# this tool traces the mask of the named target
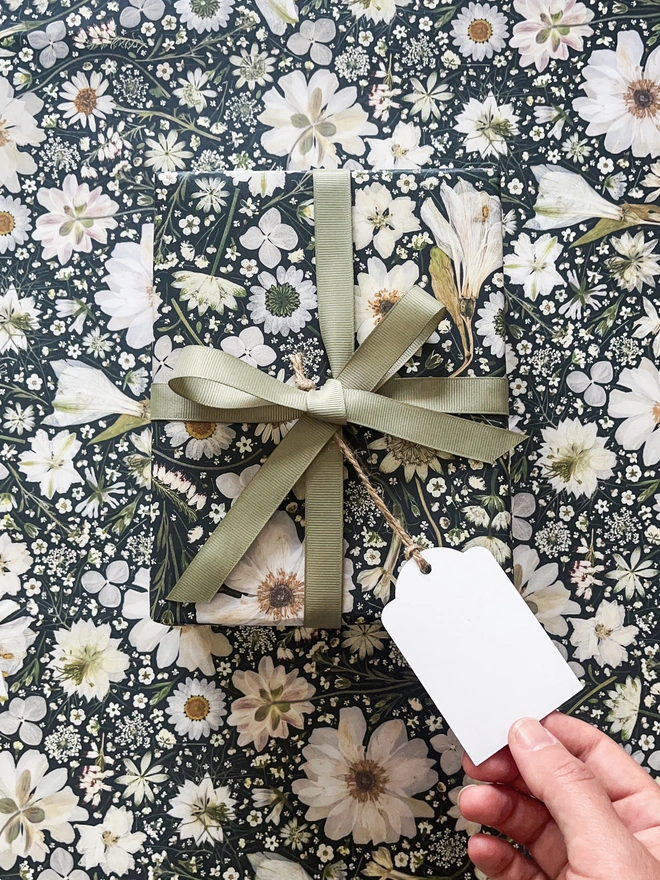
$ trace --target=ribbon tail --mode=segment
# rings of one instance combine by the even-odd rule
[[[306,627],[331,629],[341,627],[344,588],[343,579],[344,551],[343,546],[343,457],[339,446],[331,439],[308,468],[306,474],[305,505],[305,610],[304,623]]]
[[[440,412],[460,414],[501,415],[509,415],[509,383],[505,377],[492,377],[438,377],[392,378],[377,390],[380,395],[415,406]]]
[[[170,601],[204,603],[210,602],[292,488],[336,430],[334,426],[304,416],[289,432],[254,477],[186,569],[166,598]]]

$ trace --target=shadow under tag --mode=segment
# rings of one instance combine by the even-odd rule
[[[463,552],[447,548],[431,548],[422,553],[433,569],[426,576],[412,558],[402,568],[397,582],[395,598],[383,610],[382,623],[472,760],[478,764],[506,745],[509,727],[520,717],[543,718],[580,690],[582,686],[519,593],[488,550],[476,547]]]

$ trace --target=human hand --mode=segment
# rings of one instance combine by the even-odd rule
[[[520,719],[509,731],[509,746],[477,766],[465,756],[464,769],[470,777],[492,785],[471,785],[460,791],[459,806],[464,818],[496,829],[530,851],[531,860],[502,838],[477,833],[469,840],[469,856],[477,867],[493,880],[660,880],[660,787],[622,748],[600,731],[579,720],[555,712],[541,723],[532,719]]]

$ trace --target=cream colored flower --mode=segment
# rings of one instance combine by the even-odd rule
[[[186,457],[193,460],[200,460],[203,456],[207,458],[214,458],[229,447],[237,433],[227,425],[210,422],[188,421],[168,422],[164,430],[172,446],[176,448],[184,445]]]
[[[565,636],[568,632],[568,625],[564,615],[578,615],[581,609],[579,605],[570,599],[570,593],[558,579],[558,565],[550,562],[539,567],[539,557],[537,552],[528,545],[518,545],[513,550],[514,582],[515,586],[546,631],[554,635]]]
[[[622,741],[628,741],[631,737],[638,718],[642,691],[641,679],[627,676],[625,683],[618,682],[614,683],[614,689],[607,692],[608,699],[603,701],[610,711],[605,720],[611,723],[610,733],[614,735],[620,732]]]
[[[196,847],[206,843],[213,845],[224,840],[223,825],[234,817],[234,808],[237,802],[230,794],[230,789],[226,786],[215,787],[208,773],[199,784],[187,779],[178,789],[178,793],[172,800],[168,814],[180,820],[177,831],[181,840],[192,839]]]
[[[58,629],[55,633],[56,646],[53,650],[49,666],[55,677],[68,695],[76,694],[89,701],[93,699],[103,699],[109,691],[111,683],[124,680],[129,663],[129,657],[118,649],[119,639],[110,638],[111,628],[109,623],[96,626],[90,619],[73,622],[70,630]]]
[[[400,467],[404,468],[404,478],[406,482],[410,482],[414,476],[419,476],[422,480],[426,480],[430,469],[440,473],[441,469],[439,458],[446,458],[450,457],[435,450],[389,435],[385,436],[369,443],[369,449],[376,450],[387,450],[387,454],[380,464],[380,470],[385,473],[392,473]]]
[[[187,302],[189,311],[197,309],[200,315],[204,314],[209,308],[221,314],[227,308],[234,311],[237,307],[236,298],[244,296],[246,292],[243,287],[219,276],[213,276],[198,272],[181,270],[173,273],[174,281],[171,286],[182,291],[180,297],[182,302]]]
[[[355,289],[355,318],[357,338],[360,345],[369,334],[403,295],[415,285],[419,277],[419,268],[413,261],[409,260],[388,270],[387,266],[379,258],[373,257],[367,261],[367,273],[358,273]]]
[[[618,667],[627,660],[628,654],[625,648],[635,641],[639,628],[632,625],[624,626],[626,608],[618,603],[603,600],[598,608],[595,617],[590,619],[572,618],[573,632],[570,638],[571,644],[576,647],[577,659],[582,662],[593,657],[600,666]]]
[[[577,419],[564,419],[556,427],[549,427],[542,430],[543,443],[540,450],[541,454],[538,463],[546,477],[557,492],[565,490],[576,498],[582,496],[590,497],[595,493],[599,480],[611,478],[616,460],[615,453],[605,448],[606,439],[598,436],[596,423],[583,424]]]

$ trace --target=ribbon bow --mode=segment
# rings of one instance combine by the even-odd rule
[[[455,412],[488,414],[508,412],[508,391],[506,378],[392,378],[436,329],[444,307],[416,285],[398,301],[354,352],[354,308],[350,173],[346,171],[314,172],[315,238],[319,324],[333,374],[319,390],[305,391],[282,382],[224,352],[198,345],[183,348],[168,386],[152,386],[153,419],[228,422],[278,422],[298,420],[243,491],[166,598],[178,602],[209,602],[303,473],[306,479],[305,598],[305,626],[332,628],[340,625],[343,597],[343,458],[331,436],[349,422],[439,451],[491,463],[519,443],[524,435],[450,415]]]

